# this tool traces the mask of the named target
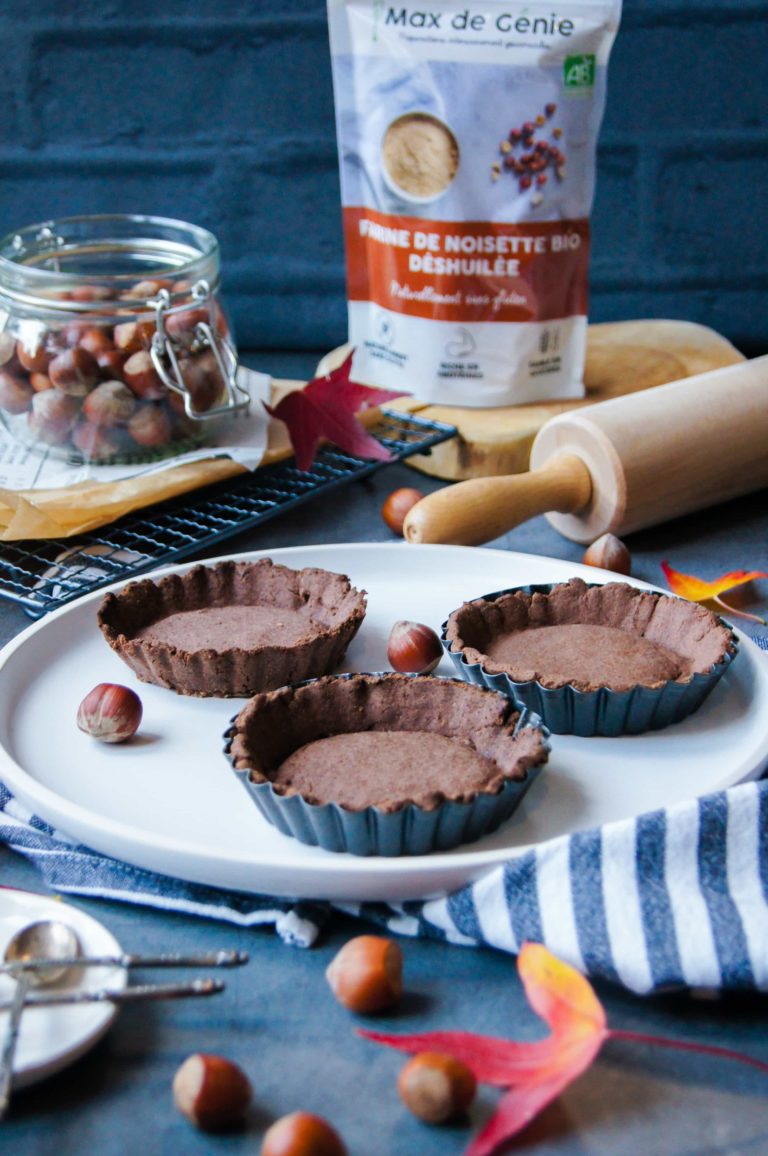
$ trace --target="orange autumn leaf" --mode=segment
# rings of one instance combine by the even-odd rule
[[[759,571],[734,570],[711,582],[706,582],[694,576],[685,574],[674,569],[664,560],[661,565],[672,592],[695,602],[714,601],[730,614],[766,624],[761,617],[737,609],[722,600],[721,595],[729,590],[759,578],[768,578],[768,573]]]
[[[573,967],[559,959],[541,944],[528,942],[522,945],[518,958],[518,970],[531,1007],[550,1027],[554,1035],[580,1037],[604,1030],[606,1025],[605,1012],[593,989],[584,976]]]
[[[674,569],[664,560],[661,566],[672,592],[693,601],[699,602],[709,600],[716,600],[722,593],[756,579],[768,578],[768,572],[735,570],[725,574],[711,582],[706,582],[694,576],[685,574]]]

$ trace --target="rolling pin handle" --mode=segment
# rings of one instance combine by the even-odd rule
[[[404,535],[410,543],[436,543],[466,545],[480,545],[501,535],[530,518],[549,512],[575,513],[586,508],[592,497],[592,479],[586,464],[579,456],[564,453],[555,455],[540,468],[529,473],[472,479],[450,486],[426,496],[409,511],[404,524]]]

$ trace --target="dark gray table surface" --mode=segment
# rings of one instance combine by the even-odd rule
[[[129,952],[234,947],[250,951],[251,963],[228,976],[227,992],[210,1000],[137,1006],[123,1010],[103,1042],[64,1072],[14,1097],[10,1114],[0,1126],[0,1150],[19,1154],[186,1154],[259,1152],[261,1135],[272,1119],[300,1107],[327,1116],[341,1132],[352,1156],[427,1156],[462,1152],[495,1103],[496,1093],[483,1088],[467,1124],[432,1129],[416,1121],[400,1103],[394,1086],[402,1057],[355,1037],[356,1020],[333,1000],[324,978],[325,967],[343,942],[367,927],[338,915],[311,951],[286,947],[271,930],[241,930],[226,924],[101,901],[77,899],[73,902],[105,924]],[[755,1069],[699,1055],[611,1042],[590,1069],[513,1144],[509,1151],[592,1156],[704,1156],[709,1153],[763,1153],[768,1151],[768,1078]],[[533,1038],[542,1032],[523,995],[513,958],[496,952],[404,939],[407,996],[397,1012],[376,1022],[398,1032],[458,1028],[514,1038]],[[666,557],[679,569],[710,578],[735,567],[768,570],[768,503],[764,492],[629,537],[635,577],[664,585],[659,562]],[[597,986],[612,1026],[738,1048],[768,1063],[768,1002],[764,995],[730,995],[710,1001],[675,994],[642,1000],[615,987]],[[302,544],[393,540],[378,513],[385,496],[400,485],[415,485],[426,493],[441,484],[398,464],[336,494],[332,505],[318,501],[227,543],[228,552]],[[254,1083],[254,1107],[244,1129],[217,1137],[196,1132],[172,1107],[172,1075],[186,1056],[195,1051],[219,1052],[239,1062]],[[584,549],[560,536],[538,518],[492,544],[497,547],[579,561]],[[42,892],[46,887],[31,865],[0,846],[1,884]],[[281,376],[307,376],[315,361],[311,354],[247,357],[248,363]],[[30,621],[19,607],[0,599],[0,642],[8,641]],[[768,581],[748,591],[749,610],[768,615]],[[738,623],[751,634],[760,628]]]

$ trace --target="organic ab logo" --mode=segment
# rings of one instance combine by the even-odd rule
[[[566,88],[588,88],[593,87],[595,79],[595,54],[582,54],[584,55],[566,57],[564,63],[564,84]]]

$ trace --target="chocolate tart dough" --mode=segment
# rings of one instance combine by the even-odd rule
[[[468,803],[482,794],[497,795],[510,780],[525,781],[529,770],[546,762],[549,748],[541,729],[518,725],[521,715],[503,695],[454,680],[421,676],[361,674],[320,679],[301,687],[286,687],[254,697],[232,723],[228,753],[232,766],[253,784],[270,784],[276,795],[286,798],[298,794],[309,805],[332,803],[351,812],[373,807],[384,813],[395,813],[411,805],[430,812],[448,801]]]
[[[142,681],[153,683],[189,696],[241,697],[329,673],[340,664],[366,613],[365,593],[355,589],[346,576],[315,568],[293,570],[264,558],[256,562],[226,561],[209,566],[199,565],[182,574],[131,583],[118,592],[105,595],[96,617],[105,640]]]
[[[635,686],[660,687],[670,682],[687,682],[696,674],[706,674],[733,650],[732,631],[706,608],[676,597],[641,590],[623,582],[591,586],[576,577],[565,583],[553,586],[547,593],[513,590],[494,598],[469,601],[450,615],[444,631],[445,642],[452,653],[461,653],[467,663],[479,663],[486,672],[506,674],[516,682],[536,682],[546,688],[572,687],[585,692],[605,687],[614,691],[626,691]]]

